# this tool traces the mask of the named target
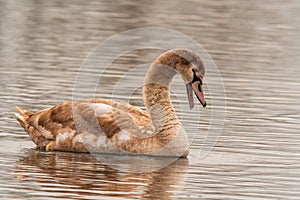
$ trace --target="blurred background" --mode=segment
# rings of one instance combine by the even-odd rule
[[[234,0],[226,1],[204,0],[174,1],[85,1],[81,0],[67,1],[26,0],[22,1],[10,0],[0,0],[0,198],[15,199],[155,199],[300,199],[300,123],[300,40],[300,2],[296,0],[281,1],[277,0],[254,1]],[[226,115],[224,127],[216,145],[210,155],[201,161],[197,153],[207,130],[213,126],[210,121],[212,107],[217,110],[219,105],[213,105],[201,110],[201,122],[197,122],[191,115],[187,119],[187,130],[195,130],[194,124],[200,123],[197,135],[191,147],[191,154],[187,160],[181,159],[162,169],[144,174],[122,172],[100,163],[92,155],[82,154],[37,152],[29,138],[14,118],[15,106],[20,105],[31,111],[38,111],[64,101],[72,101],[72,93],[76,74],[84,59],[95,46],[112,35],[130,29],[144,27],[157,27],[168,28],[186,34],[201,44],[208,52],[218,67],[223,79],[226,92]],[[130,67],[151,62],[162,51],[148,49],[126,53],[112,64],[111,71],[107,72],[112,82],[117,79]],[[137,90],[132,104],[143,107],[141,90]],[[109,92],[105,88],[97,88],[97,97],[109,97]],[[218,95],[212,96],[207,92],[208,103],[214,98],[219,99]],[[137,74],[136,79],[143,79],[144,74]],[[97,74],[96,69],[86,73]],[[181,114],[188,115],[188,109]],[[122,95],[115,100],[122,100]]]

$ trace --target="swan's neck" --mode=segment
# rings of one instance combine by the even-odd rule
[[[173,68],[159,64],[158,62],[154,62],[147,73],[143,89],[144,95],[144,101],[148,112],[152,120],[152,123],[155,129],[155,135],[151,135],[150,137],[145,137],[139,138],[133,137],[133,139],[123,147],[124,150],[132,152],[152,155],[169,156],[187,156],[189,151],[189,142],[188,137],[176,115],[176,114],[170,99],[170,85],[173,78],[177,72]]]
[[[146,77],[144,86],[143,90],[144,94],[144,101],[150,116],[152,120],[153,126],[155,127],[156,137],[161,140],[171,140],[178,132],[181,127],[181,123],[179,121],[172,104],[170,98],[170,85],[173,78],[177,72],[173,68],[159,64],[153,63],[148,72]]]

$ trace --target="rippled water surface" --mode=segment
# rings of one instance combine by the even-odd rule
[[[300,27],[300,1],[255,1],[234,0],[225,2],[217,1],[79,1],[4,1],[0,2],[0,176],[0,198],[7,199],[193,199],[300,199],[300,193],[300,66],[300,47],[299,43]],[[205,48],[216,64],[223,79],[226,95],[226,115],[221,134],[212,152],[204,159],[200,159],[199,150],[208,130],[217,129],[211,121],[213,109],[221,110],[223,105],[211,102],[218,99],[222,99],[222,95],[209,90],[216,75],[208,67],[205,88],[208,107],[204,109],[197,107],[201,120],[197,127],[199,116],[195,116],[188,110],[180,109],[188,103],[179,101],[178,97],[185,97],[185,86],[175,82],[172,89],[172,97],[187,131],[196,134],[191,147],[191,153],[188,159],[180,159],[161,169],[143,173],[123,170],[102,163],[93,156],[88,154],[58,153],[47,153],[34,150],[34,145],[14,118],[15,106],[20,105],[31,111],[37,111],[54,105],[60,102],[72,100],[72,93],[76,75],[83,60],[96,45],[113,35],[128,29],[153,26],[167,28],[181,32],[193,38]],[[124,74],[139,65],[148,64],[163,51],[151,48],[126,53],[112,63],[100,81],[96,93],[97,97],[129,102],[144,109],[139,82],[143,81],[144,71],[134,71],[123,79]],[[113,87],[122,80],[127,82],[125,90],[112,92]],[[96,66],[86,74],[97,75],[97,70],[107,66]],[[134,161],[137,167],[147,162],[142,157],[140,162]],[[121,168],[127,169],[127,164],[121,162]]]

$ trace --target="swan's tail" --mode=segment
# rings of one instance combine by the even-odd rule
[[[24,110],[22,107],[16,106],[16,108],[19,113],[15,113],[15,116],[16,118],[24,129],[28,134],[31,140],[40,148],[42,148],[46,146],[49,142],[36,128],[32,123],[33,118],[35,117],[34,113]]]
[[[30,117],[33,113],[30,112],[23,109],[22,107],[16,106],[16,108],[19,113],[14,113],[16,118],[24,129],[27,130],[28,128],[28,124],[27,122]]]

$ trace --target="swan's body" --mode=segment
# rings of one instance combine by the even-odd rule
[[[204,68],[201,60],[196,54],[188,50],[182,49],[176,49],[167,52],[158,57],[153,63],[150,68],[145,79],[144,92],[144,101],[147,108],[147,112],[130,105],[102,99],[88,100],[62,103],[50,108],[37,113],[33,113],[26,111],[20,107],[16,107],[20,114],[16,114],[17,119],[29,135],[31,139],[38,147],[47,151],[95,152],[104,153],[115,153],[138,154],[161,156],[180,156],[185,157],[188,155],[189,147],[188,137],[176,115],[169,96],[170,90],[170,84],[172,79],[176,73],[180,73],[187,86],[190,105],[191,109],[193,105],[192,89],[203,106],[206,106],[201,87],[204,74]]]

